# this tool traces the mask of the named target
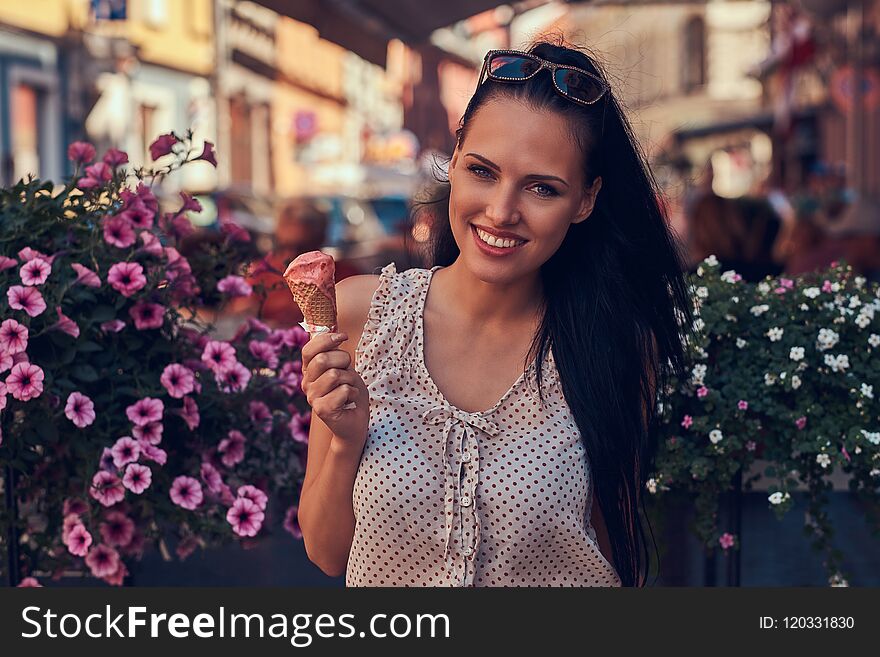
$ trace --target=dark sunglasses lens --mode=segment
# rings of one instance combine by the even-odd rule
[[[495,55],[490,60],[488,66],[489,73],[495,76],[506,78],[521,79],[526,78],[533,74],[540,66],[540,64],[529,58],[513,55]]]
[[[561,91],[566,94],[576,99],[586,102],[590,102],[594,101],[600,97],[604,91],[604,88],[599,81],[592,77],[575,70],[564,68],[558,68],[555,72],[555,81]]]

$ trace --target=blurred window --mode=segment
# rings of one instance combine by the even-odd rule
[[[706,51],[705,24],[703,18],[699,16],[694,16],[687,21],[684,28],[682,74],[682,87],[685,92],[690,92],[706,85]]]
[[[42,122],[41,109],[41,90],[29,84],[19,83],[13,87],[11,103],[12,107],[12,142],[13,176],[16,181],[21,178],[25,178],[29,174],[39,177],[41,173],[40,153],[42,149],[40,129]]]

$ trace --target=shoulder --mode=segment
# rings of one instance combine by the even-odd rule
[[[367,321],[372,298],[378,287],[381,276],[369,274],[348,276],[335,285],[336,294],[339,331],[347,334],[349,338],[342,346],[354,358],[354,352],[364,327]]]

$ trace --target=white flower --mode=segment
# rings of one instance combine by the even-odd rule
[[[737,338],[736,340],[736,344],[737,348],[741,349],[745,347],[747,345],[747,341],[741,338]]]
[[[863,329],[867,327],[872,322],[871,318],[861,312],[854,320],[859,327]]]
[[[646,483],[646,488],[650,493],[655,494],[657,490],[657,481],[653,478],[649,478]]]
[[[827,468],[830,465],[831,461],[829,454],[818,454],[816,458],[816,462],[820,464],[823,468]]]
[[[711,431],[709,435],[710,441],[714,444],[716,444],[722,440],[723,436],[722,432],[717,429]]]
[[[823,361],[835,372],[841,372],[846,370],[850,365],[847,354],[836,355],[826,354]]]
[[[739,303],[739,299],[740,300],[738,296],[733,296],[732,295],[731,300],[733,303]]]
[[[780,379],[783,380],[786,378],[787,374],[787,372],[782,372],[779,376]]]
[[[804,347],[792,347],[790,350],[790,359],[794,361],[801,361],[804,357]]]
[[[769,373],[765,373],[764,377],[765,385],[772,385],[776,382],[777,378],[775,374]]]
[[[860,391],[862,395],[871,399],[875,398],[874,397],[873,392],[873,386],[862,383],[860,387]]]
[[[773,327],[765,334],[769,338],[771,342],[779,341],[783,337],[784,329],[780,327]]]
[[[814,299],[822,293],[818,287],[810,287],[803,290],[803,294],[809,298]]]
[[[714,254],[710,255],[706,258],[705,258],[703,262],[709,266],[718,266],[719,262]]]
[[[765,282],[760,282],[762,283],[758,283],[757,288],[760,293],[765,294],[769,293],[769,292],[771,288],[769,284]]]
[[[854,295],[850,297],[849,302],[849,307],[851,308],[855,308],[861,305],[861,301],[859,297],[855,295]]]
[[[836,293],[837,292],[840,290],[840,285],[838,282],[834,282],[831,286],[832,291]]]
[[[830,577],[828,581],[830,587],[849,587],[848,581],[840,573],[836,573]]]
[[[876,468],[874,468],[868,473],[872,476],[880,476],[880,469]]]
[[[757,305],[752,307],[750,311],[755,317],[759,316],[768,310],[769,310],[769,306],[766,304]]]
[[[817,348],[821,350],[826,350],[834,347],[839,340],[839,334],[830,329],[822,328],[819,332],[817,339]]]
[[[702,277],[704,273],[702,266],[698,266],[696,272],[698,276],[698,277]]]
[[[783,493],[781,492],[775,492],[768,497],[769,502],[774,505],[778,505],[791,498],[788,492]]]
[[[791,379],[791,385],[792,389],[796,389],[800,387],[801,383],[801,380],[799,376],[795,375],[793,375]]]
[[[880,432],[869,432],[863,429],[862,428],[861,432],[869,442],[876,445],[880,445]]]
[[[866,278],[860,275],[856,276],[853,278],[855,286],[859,289],[861,289],[865,286]]]
[[[809,310],[809,306],[807,304],[803,303],[799,305],[800,310],[805,311]]]
[[[696,294],[698,298],[704,299],[708,297],[708,290],[705,286],[701,286],[696,289]]]
[[[700,318],[698,318],[694,320],[693,324],[693,328],[695,332],[699,332],[702,331],[705,326],[705,325],[704,321]]]
[[[869,345],[873,347],[877,347],[880,346],[880,335],[876,334],[871,334],[868,340]]]
[[[736,279],[737,273],[733,270],[727,270],[722,274],[720,278],[724,281],[728,283],[733,284],[737,282]]]
[[[706,373],[707,369],[707,365],[703,364],[698,364],[693,367],[692,373],[692,380],[695,385],[702,385],[704,382],[704,377]]]

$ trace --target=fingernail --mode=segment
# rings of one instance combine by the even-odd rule
[[[344,334],[335,333],[337,334],[333,334],[332,339],[337,342],[341,342],[348,337]]]

